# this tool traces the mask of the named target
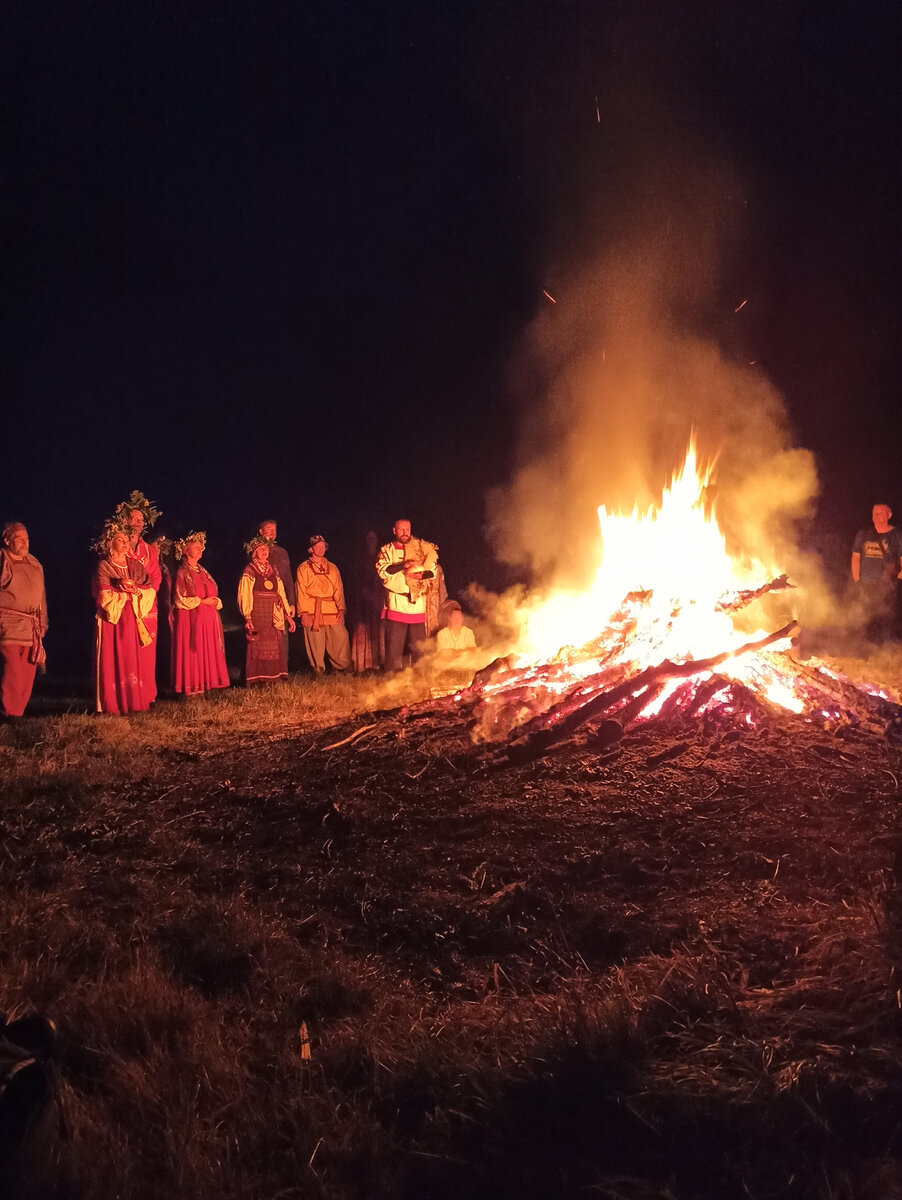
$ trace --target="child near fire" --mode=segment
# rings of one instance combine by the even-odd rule
[[[444,661],[452,661],[463,651],[476,649],[475,633],[464,623],[464,616],[460,605],[455,601],[448,601],[445,606],[445,622],[436,635],[436,644],[439,657]]]

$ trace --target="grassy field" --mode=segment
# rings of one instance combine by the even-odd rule
[[[429,682],[408,677],[392,682],[332,678],[169,703],[127,720],[67,713],[0,727],[3,838],[0,847],[0,1009],[47,1013],[60,1029],[53,1067],[62,1125],[48,1195],[108,1198],[458,1197],[601,1196],[615,1200],[768,1197],[862,1200],[902,1196],[899,880],[902,876],[899,751],[851,728],[829,733],[789,715],[752,731],[724,724],[650,725],[599,751],[588,732],[545,761],[491,770],[452,706],[428,706]]]

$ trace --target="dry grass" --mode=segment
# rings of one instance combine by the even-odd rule
[[[67,714],[0,729],[4,787],[0,855],[0,1008],[46,1011],[59,1023],[58,1090],[66,1131],[57,1198],[408,1198],[602,1196],[617,1200],[720,1200],[724,1197],[874,1200],[902,1195],[897,1117],[902,1063],[897,968],[902,918],[897,882],[899,770],[894,751],[867,737],[832,738],[791,718],[755,733],[663,727],[639,732],[600,756],[574,744],[549,760],[487,775],[455,717],[384,711],[428,696],[431,681],[410,676],[394,682],[334,679],[168,704],[126,721]],[[692,745],[683,757],[658,763],[659,751],[679,739]],[[328,750],[368,723],[377,725],[364,739]]]
[[[237,687],[200,697],[158,701],[151,712],[134,714],[125,719],[74,712],[51,718],[27,718],[14,725],[0,726],[0,767],[5,779],[64,785],[67,774],[79,784],[88,786],[161,777],[172,770],[169,762],[158,757],[162,751],[176,751],[189,756],[228,750],[242,744],[259,746],[300,732],[332,725],[366,712],[413,704],[441,692],[436,680],[407,670],[396,678],[331,676],[316,680],[297,678],[266,688],[246,689]]]

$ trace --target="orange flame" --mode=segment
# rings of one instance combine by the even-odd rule
[[[616,660],[638,671],[667,659],[679,663],[717,655],[763,636],[766,631],[737,630],[726,608],[732,596],[774,577],[774,566],[753,558],[740,563],[730,555],[706,492],[712,478],[713,465],[700,466],[693,438],[681,469],[674,475],[657,508],[623,514],[597,509],[604,552],[593,583],[585,593],[556,591],[540,599],[524,613],[517,663],[520,668],[553,661],[567,665],[565,675],[543,681],[546,688],[563,690]],[[757,652],[728,660],[719,673],[742,682],[773,703],[797,712],[805,706],[793,689],[792,672],[781,668],[778,655]],[[650,717],[682,682],[667,686],[643,714]],[[771,648],[776,651],[788,648],[789,639]],[[710,672],[699,672],[698,683],[710,677]]]
[[[740,565],[730,557],[711,505],[705,503],[713,467],[699,468],[694,440],[689,445],[684,464],[663,493],[660,506],[641,513],[636,507],[630,515],[611,513],[603,505],[598,511],[604,553],[592,587],[584,593],[555,592],[525,615],[520,651],[522,663],[545,661],[557,654],[563,643],[580,647],[593,640],[622,608],[625,597],[641,592],[644,602],[631,607],[630,615],[639,622],[633,645],[639,652],[636,662],[641,668],[664,656],[678,661],[717,653],[750,637],[735,631],[730,617],[714,609],[720,599],[773,575],[759,560]]]

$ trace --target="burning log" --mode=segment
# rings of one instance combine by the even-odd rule
[[[794,620],[774,633],[739,645],[731,616],[769,594],[792,588],[786,573],[752,588],[746,571],[732,561],[705,497],[711,469],[698,469],[694,444],[690,444],[682,471],[675,474],[656,512],[617,514],[598,509],[605,557],[590,590],[582,596],[550,595],[524,622],[524,657],[532,663],[496,662],[454,700],[471,708],[474,741],[506,742],[506,761],[529,761],[589,722],[616,721],[621,730],[635,722],[689,715],[759,724],[778,707],[834,726],[859,725],[878,730],[898,711],[881,698],[825,671],[799,664],[797,655],[766,652],[799,631]],[[560,646],[566,635],[573,643]]]
[[[794,589],[795,585],[789,582],[787,574],[783,574],[777,578],[755,589],[747,589],[733,594],[729,599],[723,598],[715,606],[716,611],[729,614],[737,612],[768,593],[789,589]]]
[[[542,756],[554,743],[565,738],[586,722],[619,708],[616,715],[624,728],[653,703],[669,680],[706,674],[730,659],[760,650],[792,636],[799,626],[793,621],[776,632],[732,650],[704,659],[677,664],[667,660],[632,677],[582,703],[575,704],[571,698],[537,717],[522,728],[520,736],[507,747],[508,761],[521,763]]]

